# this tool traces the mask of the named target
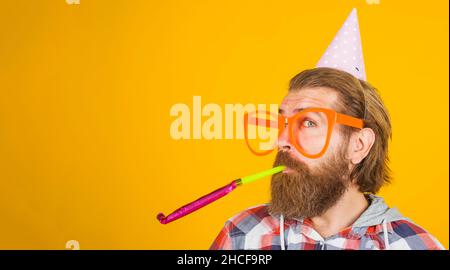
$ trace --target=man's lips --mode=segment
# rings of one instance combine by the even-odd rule
[[[286,173],[290,173],[294,172],[294,170],[288,167],[287,167],[281,172]]]

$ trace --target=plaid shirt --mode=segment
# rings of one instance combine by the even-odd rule
[[[420,227],[405,219],[386,223],[387,233],[387,239],[384,238],[383,224],[365,227],[350,227],[334,235],[324,239],[318,232],[313,229],[311,221],[307,219],[302,220],[296,219],[284,221],[284,229],[285,249],[300,250],[340,250],[344,249],[365,250],[378,250],[386,249],[385,241],[387,240],[391,249],[414,250],[438,250],[444,248],[435,238]],[[210,248],[212,250],[239,250],[243,249],[264,250],[281,250],[280,231],[280,220],[269,213],[266,204],[253,207],[246,210],[229,219],[214,241]]]

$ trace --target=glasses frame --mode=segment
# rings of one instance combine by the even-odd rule
[[[278,113],[278,123],[275,123],[275,121],[269,120],[273,113],[267,111],[263,111],[269,118],[261,121],[266,121],[266,127],[270,126],[271,127],[278,126],[278,134],[277,138],[279,138],[286,128],[288,128],[288,135],[290,140],[294,146],[300,153],[306,157],[313,159],[321,157],[325,153],[328,148],[330,139],[334,129],[335,124],[339,124],[359,129],[364,128],[364,121],[365,120],[337,112],[331,109],[323,108],[309,108],[301,111],[290,117],[286,117]],[[294,141],[294,132],[292,128],[294,122],[304,114],[309,112],[319,112],[324,113],[328,121],[328,127],[325,145],[319,153],[315,154],[310,154],[305,152],[295,139]],[[275,148],[259,152],[254,150],[250,145],[248,138],[248,131],[249,115],[247,111],[244,116],[244,131],[246,143],[252,153],[259,156],[270,154]],[[258,122],[261,120],[255,118]],[[259,114],[257,110],[255,114]]]

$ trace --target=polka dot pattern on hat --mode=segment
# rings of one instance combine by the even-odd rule
[[[330,67],[345,71],[353,75],[359,79],[366,80],[366,76],[363,55],[358,21],[356,9],[354,8],[328,47],[326,51],[317,64],[316,67]]]

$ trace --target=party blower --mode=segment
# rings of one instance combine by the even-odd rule
[[[238,186],[245,185],[249,183],[262,178],[268,176],[278,173],[282,171],[287,167],[283,166],[278,166],[273,168],[248,176],[232,181],[231,183],[220,188],[190,203],[181,207],[166,217],[163,213],[158,213],[157,218],[161,224],[166,224],[178,219],[191,213],[221,198],[228,194],[232,191]]]

